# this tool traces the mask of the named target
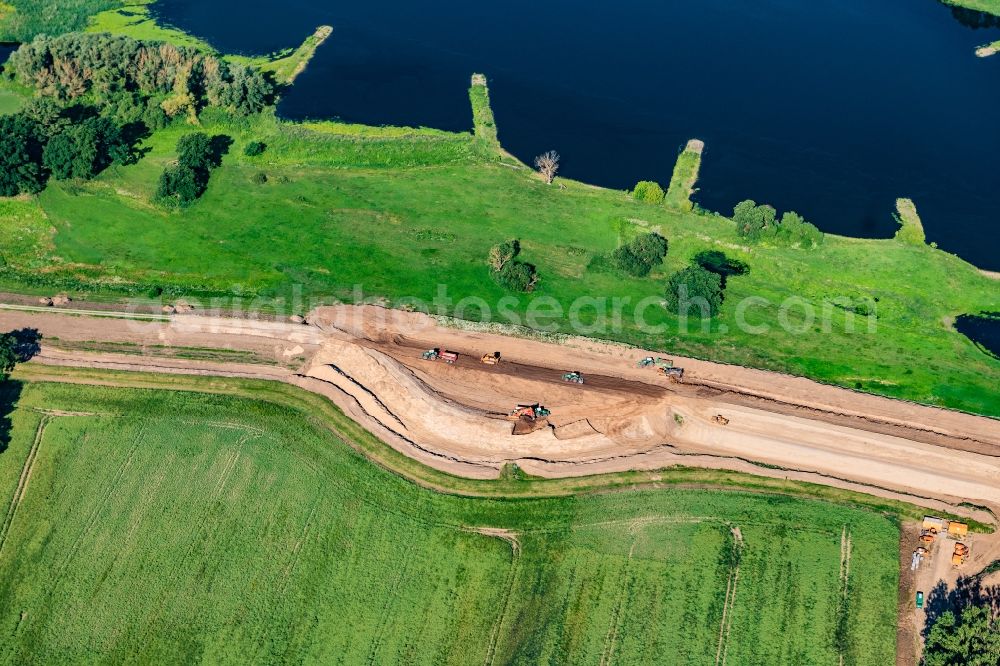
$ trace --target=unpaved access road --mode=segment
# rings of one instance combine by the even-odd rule
[[[1000,421],[868,395],[781,374],[676,357],[674,363],[685,368],[684,382],[675,383],[635,364],[642,356],[659,354],[579,337],[548,341],[475,330],[423,315],[367,306],[338,306],[310,312],[309,325],[241,320],[195,315],[174,315],[166,321],[142,321],[49,309],[42,312],[0,310],[0,329],[35,328],[44,336],[38,362],[250,377],[286,381],[326,396],[391,446],[434,467],[467,477],[495,478],[505,463],[516,462],[529,473],[550,477],[578,476],[633,469],[653,470],[676,465],[737,470],[767,476],[811,481],[901,499],[990,521],[989,513],[956,506],[961,502],[1000,507]],[[553,410],[546,427],[517,437],[505,415],[517,404],[538,402]],[[154,357],[165,347],[251,351],[259,361],[252,363]],[[455,365],[423,360],[421,352],[435,346],[460,352]],[[98,341],[128,345],[129,354],[87,351],[80,344]],[[562,382],[562,373],[574,370],[584,373],[585,385]],[[479,356],[499,350],[503,360],[496,367],[481,364]]]

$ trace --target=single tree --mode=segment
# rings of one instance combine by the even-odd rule
[[[13,334],[8,333],[0,335],[0,381],[5,381],[13,370],[19,359],[17,350],[18,342],[16,338]]]
[[[560,157],[556,151],[549,151],[535,158],[535,166],[548,184],[552,183],[559,169],[559,165]]]
[[[45,181],[42,166],[42,155],[43,147],[36,124],[21,113],[11,115],[0,115],[0,196],[13,196],[23,193],[36,193],[43,189]]]
[[[747,200],[735,205],[733,219],[736,224],[737,233],[741,236],[750,240],[759,240],[762,235],[773,230],[776,218],[776,212],[773,207],[765,205],[758,206],[753,200]]]
[[[495,274],[499,283],[505,287],[513,291],[524,292],[529,292],[533,291],[539,279],[536,269],[533,265],[519,261],[511,261],[506,264],[502,270]]]
[[[75,150],[74,144],[69,132],[63,132],[51,138],[43,150],[43,164],[57,180],[65,180],[73,177]]]
[[[659,233],[652,232],[638,235],[631,243],[632,250],[639,259],[647,264],[651,267],[658,264],[662,263],[668,251],[668,240]]]
[[[508,240],[493,247],[490,251],[488,260],[492,270],[496,272],[502,271],[506,264],[516,256],[519,252],[519,241],[515,240]]]
[[[984,605],[971,605],[964,608],[958,616],[951,610],[944,611],[934,622],[929,631],[925,645],[924,660],[925,666],[945,666],[960,665],[981,666],[995,666],[1000,663],[1000,620],[992,614],[991,609]]]
[[[183,136],[178,140],[177,147],[179,165],[192,170],[209,170],[213,164],[213,151],[211,138],[205,132],[194,132]]]
[[[693,308],[697,314],[704,318],[713,317],[719,310],[723,300],[721,276],[697,265],[693,265],[675,273],[668,280],[665,295],[665,306],[669,311],[679,315],[689,315]]]

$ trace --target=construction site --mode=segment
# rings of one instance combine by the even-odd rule
[[[0,327],[38,329],[42,345],[33,362],[39,363],[270,379],[288,382],[326,396],[390,446],[437,469],[468,478],[496,478],[505,464],[515,463],[527,473],[544,477],[581,476],[634,469],[657,469],[678,465],[737,470],[770,477],[804,480],[891,497],[983,522],[993,522],[992,507],[1000,506],[1000,431],[995,420],[851,391],[792,376],[647,351],[586,338],[521,337],[435,317],[372,306],[335,306],[316,309],[298,323],[237,319],[193,314],[160,316],[9,306],[0,311]],[[240,360],[203,360],[166,352],[193,348],[243,354]]]

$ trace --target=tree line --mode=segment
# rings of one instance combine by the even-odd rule
[[[257,113],[273,100],[276,87],[270,78],[250,67],[228,63],[219,57],[191,48],[160,42],[146,42],[119,35],[82,33],[73,33],[55,37],[40,36],[22,46],[10,56],[5,73],[22,84],[33,87],[42,95],[63,102],[72,102],[85,99],[97,105],[145,109],[152,105],[159,108],[167,117],[194,116],[205,106],[222,107],[242,116]]]
[[[130,164],[140,156],[135,147],[139,136],[127,128],[123,128],[110,119],[100,116],[95,108],[82,106],[62,108],[51,100],[36,98],[18,113],[0,116],[0,196],[11,196],[36,193],[42,190],[51,176],[59,180],[74,179],[89,180],[113,164]]]
[[[274,82],[257,71],[241,65],[232,65],[211,54],[159,42],[143,42],[119,35],[74,33],[52,38],[41,35],[12,53],[2,75],[38,90],[39,95],[16,114],[0,116],[0,197],[41,192],[49,178],[89,180],[113,164],[130,164],[142,154],[135,148],[139,141],[179,116],[193,120],[205,106],[221,107],[241,116],[257,113],[274,100]],[[189,204],[205,190],[211,165],[218,151],[214,145],[209,156],[190,154],[162,177],[157,197],[165,203]]]

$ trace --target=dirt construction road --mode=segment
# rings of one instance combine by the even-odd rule
[[[436,468],[468,477],[495,478],[505,463],[516,462],[529,473],[553,478],[680,465],[738,470],[766,476],[806,480],[891,497],[991,520],[989,513],[955,506],[961,502],[1000,508],[1000,421],[853,392],[781,374],[673,357],[685,370],[684,382],[675,383],[635,363],[649,352],[583,338],[543,341],[462,328],[431,317],[374,307],[338,306],[310,312],[308,325],[247,321],[179,314],[163,322],[74,315],[53,309],[43,312],[0,310],[0,329],[36,328],[44,335],[42,349],[35,362],[255,377],[289,382],[322,394],[393,447]],[[506,413],[519,403],[542,403],[553,412],[545,424],[529,434],[514,435]],[[455,365],[421,359],[422,351],[432,347],[448,348],[461,354]],[[481,364],[479,356],[499,350],[503,360],[496,367]],[[562,381],[564,371],[582,371],[585,385]],[[165,350],[197,349],[207,360],[176,353],[164,359]],[[250,356],[234,363],[235,352]]]

